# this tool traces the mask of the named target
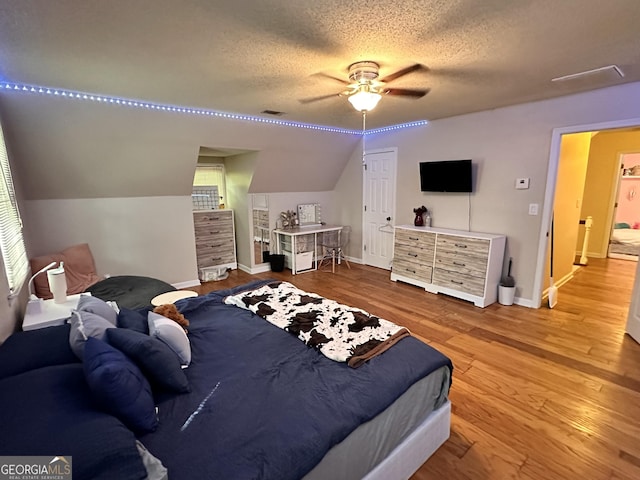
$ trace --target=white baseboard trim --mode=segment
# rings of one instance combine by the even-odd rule
[[[529,299],[519,297],[515,297],[514,300],[514,304],[525,307],[530,308],[538,308],[540,307],[536,303]]]
[[[180,289],[187,288],[195,286],[200,286],[201,282],[197,279],[195,280],[191,280],[172,284],[175,288]]]
[[[270,265],[269,264],[265,264],[259,265],[255,267],[249,267],[245,265],[239,264],[238,265],[238,269],[239,269],[245,272],[253,275],[254,274],[262,273],[271,271]]]

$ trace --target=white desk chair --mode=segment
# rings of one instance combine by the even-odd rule
[[[319,243],[322,248],[323,256],[318,265],[318,269],[319,269],[330,261],[332,266],[332,273],[335,273],[335,267],[336,263],[340,264],[343,260],[347,265],[350,270],[350,265],[344,254],[344,250],[349,240],[351,227],[345,226],[340,230],[329,231],[323,233]]]

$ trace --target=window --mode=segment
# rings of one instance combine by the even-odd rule
[[[22,232],[22,223],[18,209],[3,131],[0,123],[0,171],[1,175],[0,182],[0,246],[11,297],[17,294],[27,277],[29,269],[29,265]]]
[[[208,208],[217,208],[218,204],[223,203],[226,198],[225,169],[223,164],[211,164],[205,165],[199,164],[196,168],[193,184],[194,192],[198,189],[195,187],[211,187],[216,186],[217,188],[219,199],[210,206],[207,205]]]

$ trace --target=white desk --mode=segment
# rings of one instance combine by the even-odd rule
[[[39,302],[40,308],[36,305],[27,305],[27,309],[24,316],[22,327],[24,331],[33,330],[50,326],[61,325],[71,316],[71,310],[77,307],[81,294],[76,294],[72,295],[68,295],[65,303],[55,303],[53,299],[47,300],[42,300]],[[84,295],[90,296],[90,293],[84,293]]]
[[[317,262],[318,234],[331,231],[341,231],[344,226],[334,225],[313,225],[309,226],[302,226],[285,229],[277,229],[273,232],[276,234],[276,253],[280,254],[284,253],[289,262],[289,266],[293,275],[300,273],[317,269]],[[300,252],[298,248],[299,241],[301,236],[310,236],[312,239],[313,249]],[[283,246],[283,242],[288,247],[290,243],[290,250]],[[298,264],[301,261],[305,262],[299,268]],[[308,263],[308,255],[311,255],[310,263]]]

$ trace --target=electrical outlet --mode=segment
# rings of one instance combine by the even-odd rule
[[[528,213],[533,216],[538,215],[539,204],[535,203],[531,203],[533,204],[529,204],[529,209]]]

